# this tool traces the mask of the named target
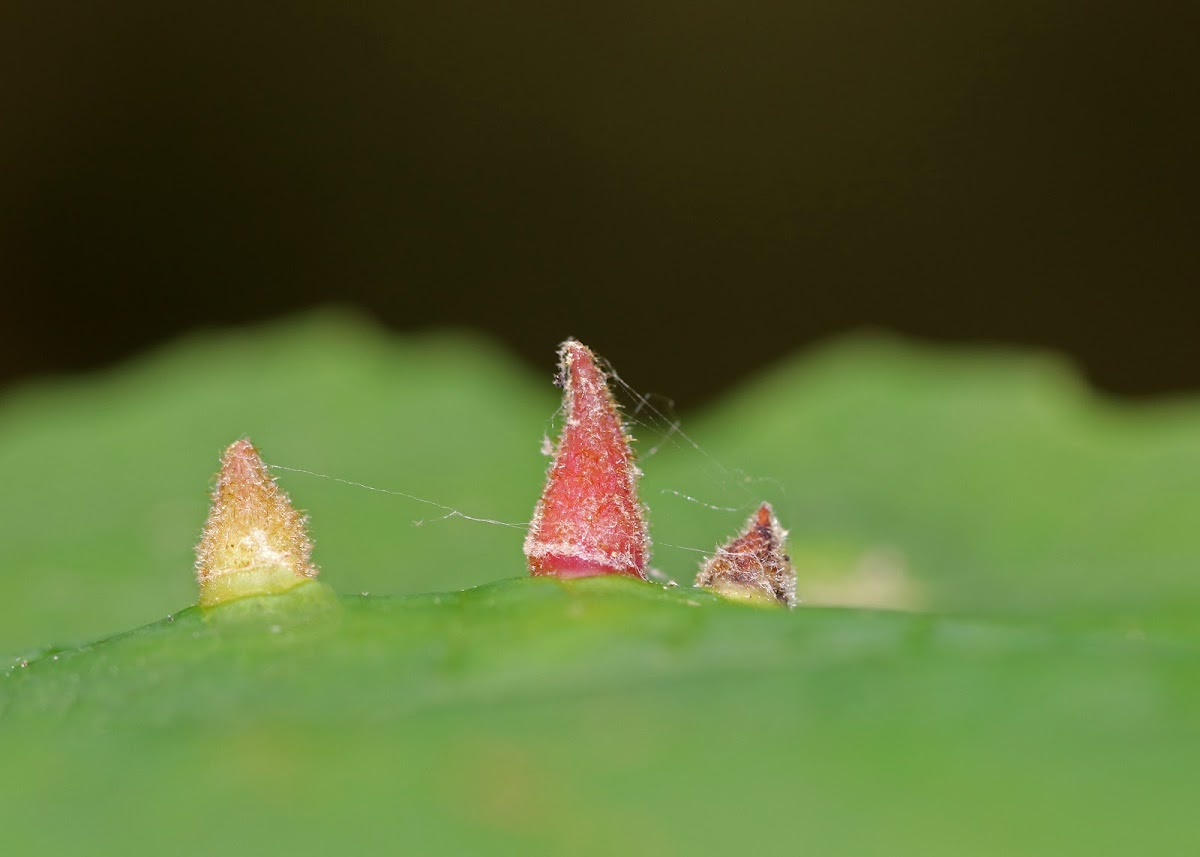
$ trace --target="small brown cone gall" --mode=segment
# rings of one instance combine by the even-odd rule
[[[591,350],[571,338],[560,347],[560,382],[564,389],[565,425],[556,447],[543,494],[534,511],[524,548],[531,574],[538,576],[576,577],[609,574],[622,574],[644,579],[649,552],[649,540],[643,511],[635,489],[639,475],[617,405]]]
[[[756,513],[749,519],[742,533],[718,549],[711,558],[707,559],[696,579],[696,586],[708,588],[727,598],[764,603],[777,602],[791,607],[795,605],[796,576],[789,557],[783,550],[787,533],[780,526],[769,504],[763,503]]]
[[[199,605],[210,606],[245,596],[280,593],[317,576],[317,570],[310,560],[312,546],[306,531],[306,518],[295,510],[287,496],[274,481],[253,445],[246,438],[229,445],[223,456],[210,511],[197,551],[196,571],[200,589]]]

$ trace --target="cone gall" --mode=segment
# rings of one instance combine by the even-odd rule
[[[210,606],[239,597],[283,592],[317,576],[317,570],[310,560],[312,546],[306,531],[306,518],[293,507],[288,497],[273,480],[254,446],[245,438],[230,445],[224,453],[210,511],[197,551],[196,569],[202,606]]]
[[[790,607],[795,605],[796,574],[784,549],[787,532],[782,529],[769,504],[763,503],[755,514],[751,516],[742,532],[715,551],[714,555],[705,561],[695,583],[699,587],[708,588],[727,598],[762,603],[780,603]]]
[[[558,382],[564,389],[565,424],[556,447],[543,494],[536,507],[524,546],[530,572],[536,576],[576,577],[609,574],[622,574],[644,579],[649,552],[649,541],[643,509],[637,497],[636,485],[639,475],[616,402],[591,350],[571,338],[560,347],[560,373]]]

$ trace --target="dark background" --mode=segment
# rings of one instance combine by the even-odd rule
[[[837,0],[595,3],[332,2],[4,3],[0,18],[0,384],[26,375],[100,366],[192,328],[245,323],[328,302],[361,306],[398,330],[448,325],[486,329],[544,370],[567,333],[591,342],[643,388],[673,393],[683,407],[701,402],[756,367],[817,338],[872,325],[935,340],[1029,343],[1069,352],[1096,383],[1115,392],[1144,395],[1200,386],[1197,232],[1200,2],[1099,3],[1040,0],[988,3]]]

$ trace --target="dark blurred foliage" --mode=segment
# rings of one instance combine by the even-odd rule
[[[1150,393],[1200,386],[1197,328],[1200,65],[1200,3],[1019,0],[992,3],[735,0],[618,3],[338,2],[35,2],[6,3],[0,13],[0,354],[3,378],[101,365],[188,329],[247,322],[329,302],[359,305],[398,330],[455,324],[488,330],[548,372],[555,343],[569,333],[591,342],[643,389],[669,392],[690,406],[793,348],[844,330],[873,324],[932,339],[1026,342],[1071,352],[1095,381],[1117,392]]]

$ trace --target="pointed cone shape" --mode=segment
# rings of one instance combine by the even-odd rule
[[[310,560],[312,546],[306,531],[306,518],[295,510],[286,494],[277,486],[253,445],[245,438],[231,445],[224,453],[211,508],[197,551],[196,568],[202,606],[210,606],[239,597],[283,592],[316,576],[317,570]]]
[[[637,470],[616,403],[591,350],[572,338],[561,345],[559,382],[564,388],[565,424],[556,448],[544,491],[534,513],[524,547],[531,573],[536,576],[576,577],[607,574],[625,574],[643,579],[650,549],[645,518],[636,492]]]
[[[748,521],[742,533],[718,549],[712,557],[706,560],[696,580],[696,586],[710,588],[724,597],[765,603],[777,602],[790,606],[795,606],[796,575],[784,547],[787,533],[780,526],[769,504],[764,503]]]

